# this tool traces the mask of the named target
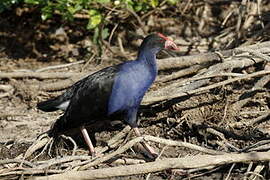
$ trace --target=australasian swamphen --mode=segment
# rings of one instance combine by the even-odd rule
[[[156,78],[157,74],[156,54],[163,49],[170,49],[174,50],[178,49],[174,42],[160,33],[156,33],[147,36],[143,41],[139,48],[137,59],[132,61],[128,61],[117,65],[108,67],[86,77],[77,82],[68,89],[61,95],[57,97],[37,104],[38,109],[48,112],[58,110],[60,109],[66,112],[57,120],[50,130],[50,135],[53,136],[58,135],[69,129],[79,127],[92,155],[95,153],[94,148],[87,132],[84,126],[98,121],[108,119],[116,113],[124,115],[124,121],[133,128],[137,136],[140,136],[137,121],[137,112],[143,97]],[[154,150],[147,144],[143,143],[144,146],[150,153],[155,154]]]

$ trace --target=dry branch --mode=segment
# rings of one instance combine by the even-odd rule
[[[164,82],[179,78],[180,77],[181,77],[195,73],[204,67],[200,65],[195,65],[193,66],[192,66],[188,68],[186,68],[171,74],[161,78],[158,77],[157,80],[157,82]]]
[[[176,68],[180,68],[189,67],[195,65],[219,61],[223,61],[223,57],[227,57],[232,56],[236,54],[242,53],[244,51],[237,48],[230,50],[221,51],[217,53],[216,52],[204,53],[196,55],[189,56],[185,56],[170,58],[162,59],[158,60],[158,64],[159,70],[162,70]],[[266,42],[261,43],[248,46],[244,47],[247,49],[255,50],[259,52],[263,52],[265,51],[264,47],[270,47],[270,41],[266,41]],[[269,53],[269,48],[268,51]]]
[[[260,76],[268,74],[270,74],[270,71],[259,71],[254,73],[245,75],[227,80],[204,87],[199,88],[197,89],[191,90],[187,92],[180,92],[172,94],[171,93],[168,95],[164,96],[160,96],[152,97],[146,96],[143,100],[143,104],[150,104],[155,103],[161,101],[172,99],[194,94],[206,91],[217,87],[226,85],[237,81],[246,79]]]
[[[12,90],[14,88],[10,85],[0,85],[0,90],[3,91],[7,92]]]
[[[244,105],[250,101],[250,97],[255,95],[257,91],[258,90],[262,89],[270,80],[270,75],[267,75],[261,78],[261,79],[257,81],[251,90],[245,92],[239,96],[237,101],[232,105],[234,110],[236,111],[240,111],[240,110]]]
[[[13,86],[9,85],[0,85],[0,92],[3,91],[6,93],[0,93],[0,98],[7,97],[5,96],[10,96],[14,91],[14,90]],[[0,116],[1,118],[1,114]]]
[[[270,120],[270,109],[269,111],[262,115],[258,117],[247,123],[247,125],[252,126],[257,125],[255,124],[259,124],[263,122],[268,121]]]
[[[112,162],[113,164],[122,165],[139,164],[141,164],[147,162],[145,160],[141,159],[136,159],[128,158],[124,158],[122,159],[118,159]]]
[[[29,167],[34,167],[36,166],[32,163],[28,161],[20,159],[7,159],[3,160],[0,160],[0,165],[9,164],[14,163],[27,165]]]
[[[37,162],[41,165],[36,166],[36,169],[45,169],[49,168],[49,167],[57,164],[61,164],[72,161],[79,160],[87,160],[91,159],[91,156],[65,156],[67,157],[59,158],[54,158],[47,161],[45,161]]]
[[[72,77],[72,78],[60,81],[54,82],[53,83],[43,84],[39,85],[39,90],[46,91],[55,91],[64,89],[69,87],[73,84],[81,79],[81,77]]]
[[[124,152],[135,145],[136,143],[141,142],[144,140],[148,141],[152,141],[158,143],[165,144],[171,146],[176,146],[183,147],[195,150],[201,152],[209,154],[223,154],[225,153],[213,150],[186,142],[169,140],[155,137],[147,135],[146,136],[138,137],[126,143],[126,144],[115,151],[91,162],[92,161],[86,162],[84,163],[87,164],[83,166],[79,169],[82,170],[84,170],[97,165],[110,159]]]
[[[242,162],[240,163],[245,163],[253,161],[270,161],[270,152],[253,152],[251,153],[230,154],[218,155],[198,155],[189,157],[179,158],[171,158],[159,160],[152,162],[142,164],[134,165],[123,166],[108,168],[93,170],[73,172],[67,172],[63,174],[47,176],[45,177],[37,177],[33,179],[38,180],[63,180],[76,179],[81,180],[85,179],[90,179],[109,178],[119,176],[125,176],[141,174],[157,172],[162,171],[169,169],[185,169],[202,168],[210,166],[218,166],[226,164],[237,163]]]
[[[66,73],[58,72],[0,72],[0,79],[4,79],[19,78],[29,78],[46,79],[65,79],[70,78],[76,76],[81,77],[85,75],[87,73],[80,73],[64,72]]]
[[[80,60],[80,61],[73,62],[71,63],[56,65],[46,67],[35,70],[34,72],[41,72],[50,70],[55,69],[64,68],[79,64],[81,64],[85,62],[84,60]]]
[[[152,136],[147,135],[143,136],[146,141],[152,141],[157,143],[164,144],[170,146],[174,146],[183,147],[194,150],[208,154],[216,155],[223,154],[225,153],[223,152],[217,151],[200,146],[192,144],[187,142],[179,141],[175,141],[162,138],[155,137],[153,136]]]
[[[9,118],[7,117],[21,116],[25,116],[25,114],[15,113],[1,112],[0,115],[0,119]]]
[[[8,171],[10,172],[1,173],[0,176],[1,177],[14,175],[15,177],[15,175],[19,176],[26,175],[31,175],[46,174],[44,175],[62,173],[65,171],[61,170],[43,170],[31,168],[18,168],[16,169]]]
[[[27,150],[24,155],[24,158],[28,158],[29,157],[37,150],[43,147],[49,142],[51,138],[47,137],[43,138],[44,137],[43,135],[39,137],[34,144],[30,146]]]

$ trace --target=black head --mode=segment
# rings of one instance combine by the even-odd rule
[[[151,34],[144,38],[144,39],[140,47],[140,50],[145,50],[156,51],[156,53],[161,50],[163,49],[178,50],[178,49],[175,43],[171,40],[162,34],[161,33],[157,33],[155,34]]]

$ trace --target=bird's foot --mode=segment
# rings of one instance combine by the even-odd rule
[[[144,141],[143,140],[142,144],[145,149],[150,153],[147,153],[151,155],[150,156],[148,155],[151,159],[156,159],[158,157],[158,153],[148,144]],[[137,127],[133,128],[133,129],[137,137],[140,137],[141,135],[140,131],[139,131],[138,127]]]
[[[153,149],[155,148],[153,148],[148,144],[146,142],[142,142],[143,147],[148,151],[148,156],[152,159],[156,159],[157,158],[159,154]]]

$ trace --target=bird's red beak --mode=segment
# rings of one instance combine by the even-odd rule
[[[179,48],[177,46],[172,40],[160,33],[158,33],[158,37],[159,36],[165,40],[166,40],[165,43],[165,47],[163,48],[167,49],[174,50],[179,50]]]
[[[179,49],[175,43],[171,40],[169,40],[169,39],[165,41],[165,49],[175,50],[179,50]]]

